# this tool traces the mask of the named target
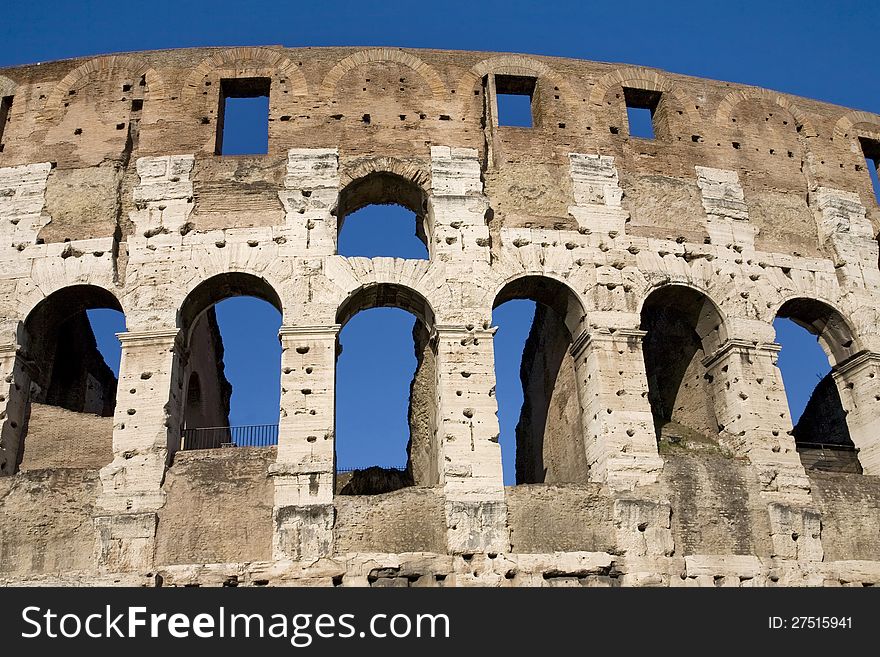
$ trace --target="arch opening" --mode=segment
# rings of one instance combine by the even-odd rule
[[[570,351],[573,339],[581,333],[585,310],[574,292],[563,283],[541,276],[526,276],[509,282],[497,294],[493,308],[493,325],[498,327],[494,341],[497,400],[504,481],[506,485],[549,483],[585,483],[588,479],[588,468],[583,440],[582,411],[574,359]]]
[[[840,364],[856,352],[855,343],[851,329],[840,313],[825,303],[811,299],[791,299],[781,306],[774,321],[776,341],[782,346],[778,361],[794,428],[792,432],[804,469],[832,472],[862,473],[862,469],[850,433],[841,397],[832,373],[832,365]]]
[[[66,467],[99,468],[113,460],[112,438],[121,346],[114,334],[125,330],[125,318],[117,298],[109,290],[89,285],[76,285],[60,289],[43,299],[26,318],[20,336],[28,382],[23,425],[17,453],[17,468],[23,470]]]
[[[646,299],[642,307],[640,328],[647,332],[642,343],[648,384],[648,393],[657,439],[661,445],[680,445],[696,449],[717,447],[718,423],[715,415],[713,398],[706,379],[706,370],[702,360],[721,346],[726,338],[723,319],[717,307],[708,297],[694,289],[679,285],[665,285],[653,291]]]
[[[372,172],[352,182],[341,191],[336,211],[338,239],[337,254],[349,257],[396,257],[412,259],[429,259],[430,249],[429,228],[427,224],[427,197],[423,189],[413,181],[391,172]]]
[[[435,486],[440,481],[437,436],[436,348],[431,336],[434,325],[433,311],[423,296],[402,286],[383,284],[362,288],[340,305],[336,320],[342,326],[337,343],[336,385],[336,493],[344,495],[369,495],[385,493],[411,486]]]
[[[281,349],[278,334],[282,320],[282,306],[277,293],[264,279],[244,273],[229,273],[213,277],[195,288],[181,306],[178,319],[184,338],[182,365],[185,390],[181,415],[181,450],[212,449],[224,447],[269,447],[277,445],[280,401]]]

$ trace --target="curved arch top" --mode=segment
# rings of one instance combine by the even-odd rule
[[[843,115],[835,124],[834,128],[833,139],[841,141],[852,139],[858,135],[853,135],[854,128],[861,124],[868,126],[868,131],[872,137],[880,139],[880,116],[863,111],[852,111]]]
[[[435,317],[433,309],[427,299],[419,292],[409,287],[400,284],[388,283],[369,283],[361,286],[348,295],[338,308],[336,316],[336,323],[344,327],[347,322],[359,312],[373,308],[384,307],[395,307],[411,313],[431,331],[435,325]]]
[[[446,85],[434,68],[416,56],[400,49],[390,48],[379,48],[359,51],[338,62],[325,76],[321,84],[321,94],[329,97],[335,95],[338,83],[346,73],[362,65],[375,62],[393,62],[410,68],[424,80],[430,88],[433,96],[439,97],[446,92]]]
[[[497,288],[492,304],[493,309],[508,301],[516,299],[528,299],[542,304],[554,311],[565,324],[573,340],[581,333],[586,315],[586,311],[583,301],[568,283],[555,277],[532,273],[523,273],[507,279]]]
[[[704,291],[690,285],[672,282],[653,287],[641,300],[639,306],[639,313],[644,318],[646,307],[651,306],[658,306],[675,309],[684,314],[706,347],[720,345],[727,339],[726,318],[719,305]]]
[[[0,75],[0,97],[8,96],[13,95],[18,84],[11,79],[7,77]]]
[[[179,328],[188,329],[192,326],[196,318],[213,305],[227,298],[238,296],[251,296],[259,298],[271,304],[283,315],[283,305],[280,297],[276,290],[266,279],[256,275],[242,272],[228,272],[215,275],[201,282],[187,294],[177,313],[177,324]]]
[[[203,60],[185,80],[182,93],[192,96],[201,88],[201,81],[214,70],[233,70],[236,77],[262,77],[283,76],[289,86],[289,91],[295,95],[306,95],[308,91],[307,81],[297,65],[282,52],[265,47],[240,47],[223,50]]]
[[[616,87],[628,87],[650,91],[658,91],[668,94],[674,101],[678,109],[686,113],[690,122],[695,125],[699,124],[700,118],[692,103],[685,102],[681,95],[681,92],[674,83],[659,71],[642,67],[626,67],[609,72],[598,81],[590,95],[590,102],[595,105],[601,105],[607,96]]]
[[[153,69],[141,58],[129,55],[109,55],[95,58],[87,61],[68,73],[53,89],[46,100],[45,109],[50,112],[63,109],[64,98],[68,96],[70,91],[84,78],[96,72],[124,71],[136,75],[146,75],[150,96],[157,98],[163,98],[167,95],[164,81],[157,72]]]
[[[786,110],[794,117],[798,125],[805,132],[805,136],[816,136],[817,132],[805,112],[789,97],[774,91],[758,88],[749,88],[732,91],[722,100],[716,111],[716,120],[719,125],[726,125],[730,123],[732,113],[736,106],[743,101],[754,100],[762,100],[772,102]]]
[[[776,310],[775,317],[789,319],[816,336],[823,349],[833,361],[833,365],[838,365],[860,351],[857,335],[852,323],[834,304],[824,300],[800,296],[793,296],[782,302]]]

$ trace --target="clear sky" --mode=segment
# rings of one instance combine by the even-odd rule
[[[693,2],[540,2],[500,1],[423,3],[337,0],[333,2],[231,1],[192,2],[157,0],[141,4],[99,0],[24,2],[6,2],[0,24],[0,67],[110,52],[208,45],[390,45],[408,47],[520,52],[619,62],[658,67],[675,72],[746,83],[876,112],[880,111],[877,40],[880,29],[880,3],[863,1]],[[410,336],[413,318],[402,311],[376,310],[358,314],[340,334],[344,349],[339,364],[340,465],[402,464],[406,439],[405,395],[415,363]],[[217,310],[227,351],[227,374],[234,384],[233,423],[276,422],[278,398],[277,313],[255,301],[224,301]],[[495,311],[499,409],[506,479],[512,483],[512,435],[522,398],[518,378],[519,360],[533,305],[514,301]],[[813,338],[793,329],[780,324],[778,339],[784,344],[780,361],[795,418],[818,378],[829,368]],[[423,248],[410,232],[398,243],[376,243],[375,232],[358,228],[370,218],[353,215],[343,234],[345,250],[372,255],[382,248],[409,249],[410,257],[424,257]],[[91,314],[102,349],[112,364],[119,348],[111,334],[124,326],[103,312]],[[379,212],[372,220],[412,224],[411,216]],[[265,336],[259,348],[243,346],[257,336]]]

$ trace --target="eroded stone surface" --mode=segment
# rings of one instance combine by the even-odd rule
[[[0,151],[0,500],[0,583],[86,585],[563,586],[860,586],[880,583],[878,525],[880,458],[880,274],[877,241],[880,218],[858,139],[880,139],[880,116],[763,90],[632,67],[551,58],[460,52],[338,48],[298,50],[270,47],[135,53],[6,69],[16,94]],[[355,313],[380,304],[413,312],[419,368],[412,390],[410,465],[403,480],[417,485],[378,495],[336,495],[334,440],[335,357],[339,330]],[[254,454],[180,455],[181,428],[192,425],[193,372],[204,378],[203,397],[216,407],[198,423],[219,422],[228,414],[228,392],[205,308],[230,294],[252,294],[273,303],[283,315],[278,447]],[[840,410],[863,474],[807,472],[797,451],[778,366],[773,324],[778,313],[813,330],[835,368],[825,387],[836,386]],[[495,393],[493,306],[518,297],[540,302],[521,377],[527,398],[520,424],[524,485],[504,488]],[[93,307],[120,308],[127,317],[118,385],[93,366],[63,401],[53,392],[54,338],[83,332],[67,316]],[[429,260],[338,256],[337,237],[347,214],[369,203],[398,203],[413,211]],[[220,80],[235,76],[269,79],[268,154],[233,158],[216,154]],[[494,74],[535,77],[532,129],[498,125]],[[631,138],[626,127],[625,88],[661,93],[653,140]],[[663,354],[681,361],[680,378],[656,375]],[[67,434],[93,429],[89,442]],[[41,412],[45,402],[67,406]]]

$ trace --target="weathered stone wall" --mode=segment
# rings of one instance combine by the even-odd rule
[[[335,530],[336,552],[342,554],[353,552],[385,552],[389,553],[422,552],[443,553],[446,549],[446,527],[442,489],[426,487],[408,487],[389,493],[377,495],[338,496],[335,501],[336,513]]]
[[[822,536],[826,559],[831,560],[856,559],[875,560],[880,546],[880,532],[875,521],[880,511],[880,482],[877,478],[846,474],[810,472],[810,480],[813,486],[813,493],[823,518]]]
[[[594,484],[574,485],[533,484],[513,486],[506,489],[511,546],[511,551],[515,553],[594,552],[613,551],[616,544],[613,521],[613,500],[607,491]]]
[[[271,448],[222,448],[177,452],[173,465],[168,470],[163,487],[168,499],[159,514],[156,545],[156,561],[165,564],[244,562],[265,560],[271,558],[273,486],[267,472],[276,455]]]
[[[60,576],[66,573],[78,571],[95,571],[96,538],[93,521],[96,497],[101,492],[97,469],[75,468],[56,468],[23,472],[13,477],[0,477],[0,576],[27,578],[42,575]]]
[[[880,582],[872,483],[880,473],[880,278],[877,240],[880,218],[860,142],[880,143],[880,116],[765,90],[631,66],[519,55],[394,49],[243,47],[131,53],[0,70],[0,96],[14,96],[0,154],[0,461],[3,525],[5,582],[113,583],[289,583],[392,586],[504,585],[862,585]],[[397,306],[414,314],[426,330],[416,337],[420,366],[412,392],[412,473],[418,486],[361,498],[336,494],[334,402],[337,334],[355,312],[374,306]],[[189,333],[195,318],[223,297],[244,294],[262,297],[283,312],[278,450],[178,454],[192,367],[207,366],[221,420],[225,403],[217,347]],[[91,307],[120,308],[126,315],[118,391],[112,422],[112,461],[76,484],[63,447],[41,449],[40,470],[27,470],[27,440],[43,441],[39,409],[64,321]],[[778,366],[773,319],[787,316],[814,332],[829,356],[845,423],[863,474],[807,475],[798,455]],[[551,309],[559,325],[529,343],[524,381],[530,400],[521,425],[539,442],[547,481],[577,483],[504,489],[495,390],[492,308],[512,298],[528,298]],[[345,214],[366,204],[394,202],[414,210],[430,259],[343,258],[335,247]],[[216,154],[222,85],[257,78],[269,82],[268,153],[234,158]],[[533,128],[504,126],[495,101],[505,75],[532,78]],[[625,101],[634,94],[657,98],[652,141],[629,135]],[[658,385],[658,354],[679,365],[684,385]],[[643,320],[658,307],[684,313],[684,325]],[[658,448],[652,402],[667,397]]]
[[[19,467],[21,471],[62,468],[102,468],[113,460],[112,440],[113,418],[86,413],[79,413],[58,407],[32,402],[27,425],[28,435]]]

